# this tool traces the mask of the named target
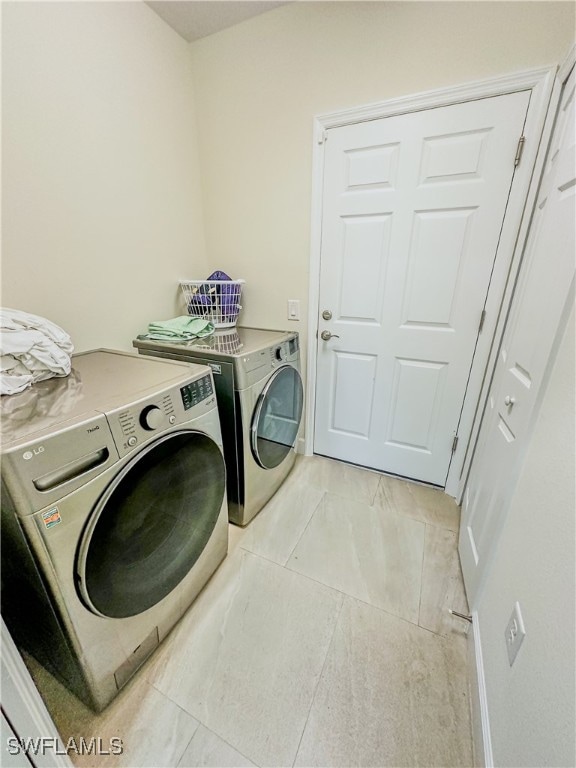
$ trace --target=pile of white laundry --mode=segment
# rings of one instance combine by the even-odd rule
[[[58,376],[67,376],[71,370],[71,355],[74,349],[70,336],[59,326],[42,317],[12,309],[2,308],[0,314],[0,394],[5,395],[15,394],[22,391],[36,382]]]

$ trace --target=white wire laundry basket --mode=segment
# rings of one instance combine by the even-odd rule
[[[244,280],[206,280],[200,281],[194,280],[186,281],[182,280],[180,284],[184,297],[189,315],[203,318],[210,321],[217,328],[229,328],[235,326],[242,307],[240,303]]]

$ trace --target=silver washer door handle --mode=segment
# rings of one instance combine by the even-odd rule
[[[514,397],[508,396],[506,396],[504,401],[505,405],[510,407],[514,405],[516,401]]]
[[[325,331],[322,331],[321,336],[322,340],[327,341],[331,339],[332,338],[340,338],[338,335],[334,334],[327,330],[323,330]]]

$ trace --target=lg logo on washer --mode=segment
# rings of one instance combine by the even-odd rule
[[[42,446],[38,446],[31,451],[27,451],[23,454],[23,458],[24,460],[28,460],[32,459],[35,455],[39,455],[45,451],[45,448]]]

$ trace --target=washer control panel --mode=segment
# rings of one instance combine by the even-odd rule
[[[165,396],[159,402],[142,405],[130,406],[108,416],[111,429],[119,451],[121,455],[148,439],[157,430],[163,427],[165,428],[171,423],[170,418],[175,418],[171,396]]]
[[[213,394],[213,389],[211,376],[207,375],[188,384],[180,389],[181,396],[184,409],[188,410]]]
[[[190,411],[200,405],[198,416],[214,405],[215,401],[213,382],[209,373],[178,388],[174,388],[151,401],[132,404],[112,413],[107,414],[108,420],[119,454],[124,455],[173,425],[187,422],[196,415]]]
[[[156,405],[148,405],[141,411],[139,419],[141,425],[145,430],[152,431],[161,427],[164,423],[165,419],[165,415],[161,408]]]

